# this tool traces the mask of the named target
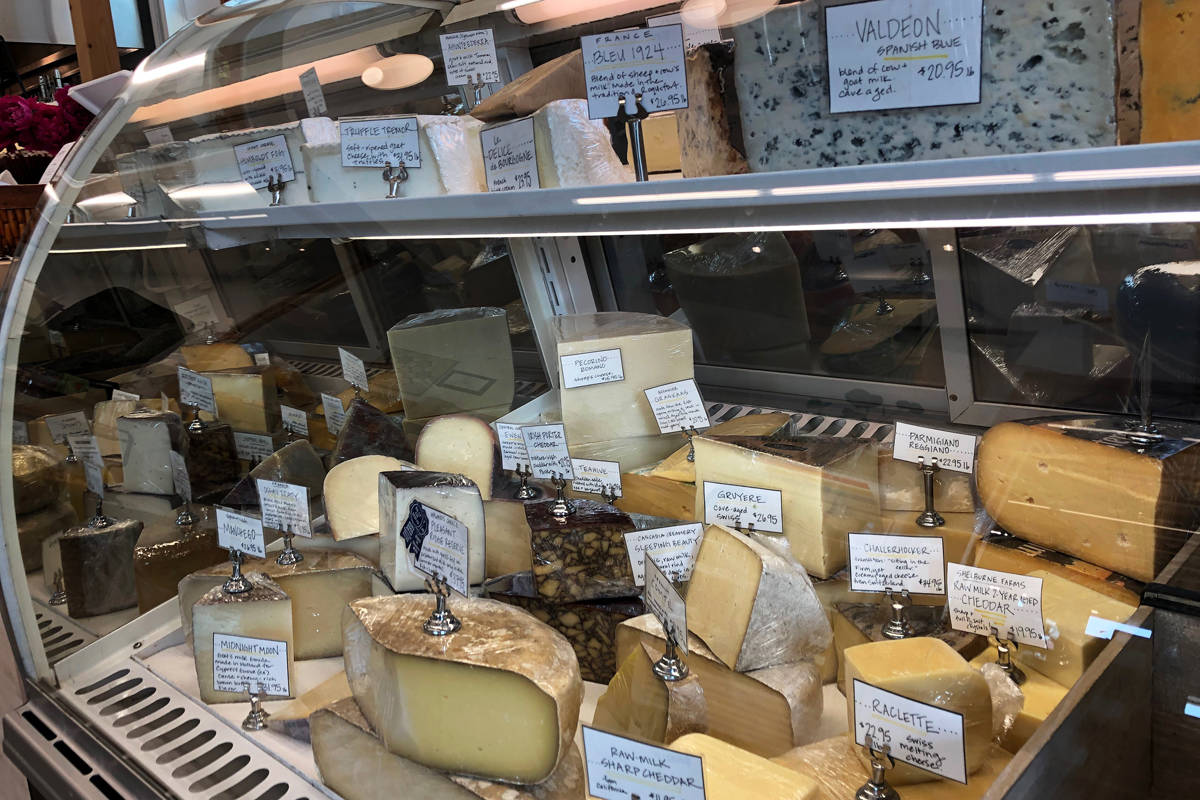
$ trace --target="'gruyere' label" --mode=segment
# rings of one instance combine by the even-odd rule
[[[264,530],[260,519],[217,506],[216,511],[218,542],[220,547],[260,558],[266,558]]]
[[[619,348],[559,356],[562,379],[562,388],[566,390],[599,384],[624,381],[622,354]]]
[[[601,800],[629,800],[634,797],[679,800],[705,800],[704,777],[701,757],[651,745],[583,725],[582,737],[588,794]]]
[[[888,747],[890,756],[894,759],[960,783],[967,783],[964,719],[962,714],[918,701],[879,688],[855,678],[852,685],[854,714],[854,742],[865,747],[869,736],[873,749]]]
[[[677,581],[689,581],[699,543],[703,534],[703,525],[699,523],[687,523],[678,525],[634,531],[623,534],[636,586],[645,586],[645,566],[647,554],[651,555],[662,571]]]
[[[279,531],[307,537],[312,537],[310,521],[308,491],[307,487],[284,482],[261,479],[255,479],[258,493],[263,525]]]
[[[523,426],[521,430],[532,469],[533,477],[544,479],[557,477],[570,480],[574,477],[571,458],[567,446],[564,424],[546,424],[540,425]]]
[[[883,592],[889,589],[897,593],[906,590],[914,594],[945,594],[945,571],[943,539],[935,536],[925,537],[852,532],[848,534],[848,546],[850,570],[850,589],[857,592]]]
[[[288,677],[287,642],[219,633],[214,633],[213,652],[213,686],[217,691],[240,692],[253,691],[272,696],[287,696],[291,694]]]
[[[1045,648],[1047,644],[1042,617],[1042,582],[1041,578],[974,567],[951,562],[947,567],[948,603],[951,625],[954,629],[982,635],[997,634],[1024,644]]]
[[[973,434],[945,431],[913,425],[898,421],[895,426],[895,439],[893,447],[893,459],[919,464],[923,458],[928,464],[935,460],[939,468],[965,473],[973,472],[976,438]]]
[[[782,492],[778,490],[705,481],[703,485],[704,497],[704,520],[706,524],[717,524],[732,528],[748,528],[752,525],[756,531],[783,533]]]

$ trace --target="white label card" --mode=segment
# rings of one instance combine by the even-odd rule
[[[995,629],[1001,637],[1013,639],[1018,642],[1043,648],[1047,647],[1042,615],[1042,579],[1028,576],[968,566],[952,562],[947,565],[948,599],[951,626],[955,629],[987,636]]]
[[[488,192],[498,192],[540,188],[540,176],[537,165],[533,118],[525,118],[487,127],[479,133]]]
[[[619,348],[579,354],[560,356],[560,370],[562,378],[562,389],[566,390],[598,384],[623,381],[624,375],[621,350]]]
[[[79,434],[90,434],[90,428],[86,417],[83,411],[76,411],[71,413],[49,416],[45,418],[46,425],[53,441],[59,444],[66,442],[68,436]]]
[[[897,593],[906,590],[913,594],[945,594],[945,569],[943,539],[935,536],[926,537],[864,533],[849,533],[850,589],[857,592],[883,592],[888,588]]]
[[[710,421],[694,378],[680,381],[644,390],[653,412],[661,433],[675,433],[685,429],[700,429],[709,427]]]
[[[895,425],[895,438],[893,448],[893,459],[917,464],[922,457],[928,462],[936,458],[939,468],[966,473],[973,472],[976,438],[973,434],[938,430],[897,421]]]
[[[516,424],[495,422],[494,426],[497,433],[502,459],[502,469],[509,470],[516,470],[519,465],[523,467],[529,465],[530,461],[523,436],[521,432],[522,426]]]
[[[20,420],[13,420],[13,444],[29,444],[29,439],[28,422]]]
[[[124,400],[127,401],[139,401],[141,397],[137,394],[117,389],[113,391],[111,400],[118,401]]]
[[[301,89],[306,105],[309,117],[320,117],[326,115],[327,107],[320,80],[315,67],[311,67],[299,75]]]
[[[557,476],[569,480],[573,479],[572,461],[567,446],[564,424],[546,424],[542,425],[522,426],[521,431],[530,461],[533,477],[547,479]]]
[[[170,465],[175,493],[181,497],[185,502],[191,502],[192,494],[190,480],[184,455],[172,450],[169,454]]]
[[[596,494],[602,494],[606,492],[614,492],[617,497],[622,496],[620,466],[619,462],[585,459],[572,459],[572,469],[574,476],[572,480],[572,487],[575,491]]]
[[[217,506],[216,510],[218,541],[219,546],[231,551],[235,550],[245,554],[261,558],[266,558],[264,530],[260,519]]]
[[[690,49],[708,43],[718,43],[722,40],[715,13],[710,17],[710,21],[700,27],[696,27],[685,21],[680,13],[674,13],[646,18],[647,25],[653,27],[672,24],[682,24],[686,49]]]
[[[1151,638],[1152,630],[1093,616],[1089,617],[1085,630],[1086,635],[1098,638],[1109,639],[1117,632],[1122,632],[1141,638]]]
[[[145,129],[144,134],[147,141],[150,145],[157,145],[169,143],[174,141],[174,137],[169,125],[164,124],[159,126]]]
[[[651,553],[644,559],[644,577],[645,587],[643,598],[646,606],[658,619],[667,635],[673,639],[682,654],[688,654],[687,641],[686,608],[684,599],[672,582],[672,577],[665,574],[655,559],[655,554]]]
[[[285,697],[291,694],[288,676],[287,642],[218,633],[213,633],[213,672],[214,688],[219,691],[238,692],[243,693],[250,689],[270,696]]]
[[[854,697],[853,731],[855,744],[865,746],[868,735],[874,748],[880,749],[886,745],[893,759],[963,784],[967,783],[964,720],[962,714],[917,701],[879,688],[854,678],[852,689]]]
[[[426,575],[445,579],[449,587],[465,597],[468,593],[469,577],[469,548],[468,529],[465,525],[449,515],[414,501],[415,509],[410,510],[410,522],[415,512],[423,513],[427,524],[406,526],[406,542],[410,552],[415,553],[415,568]]]
[[[73,434],[67,435],[67,440],[73,453],[83,462],[93,464],[103,469],[103,460],[97,440],[90,434]]]
[[[86,460],[83,464],[85,475],[86,488],[94,494],[102,498],[104,497],[103,468],[95,463]]]
[[[825,8],[830,106],[831,113],[835,113],[980,103],[983,0],[874,0]]]
[[[632,531],[624,534],[625,543],[635,581],[635,586],[645,586],[645,562],[648,553],[661,569],[677,581],[688,581],[690,577],[699,543],[703,535],[703,525],[697,522],[651,529]]]
[[[365,365],[362,359],[340,347],[338,351],[344,380],[365,392],[369,387]]]
[[[295,180],[295,175],[292,160],[284,135],[278,135],[234,146],[239,172],[244,180],[256,189],[265,188],[271,180],[280,177],[284,183]]]
[[[1107,313],[1109,304],[1107,291],[1099,286],[1068,281],[1049,279],[1045,285],[1045,294],[1047,302],[1059,305],[1088,307],[1099,313]]]
[[[172,306],[173,311],[180,316],[184,317],[197,326],[202,326],[210,324],[218,324],[220,320],[211,298],[206,293]]]
[[[589,795],[602,800],[630,800],[635,797],[660,800],[705,800],[704,777],[701,756],[682,753],[619,736],[584,725],[581,730]]]
[[[389,163],[394,167],[421,168],[421,156],[417,116],[396,116],[361,119],[339,120],[342,165],[348,167],[367,167],[382,168]]]
[[[202,375],[184,367],[178,367],[178,378],[180,393],[180,400],[182,404],[198,408],[217,416],[217,409],[211,378]]]
[[[282,423],[285,429],[289,430],[299,436],[307,437],[309,435],[307,417],[306,412],[286,405],[280,404]]]
[[[239,459],[250,461],[261,461],[271,456],[274,452],[274,443],[272,437],[268,435],[254,434],[234,431],[234,436],[236,452]]]
[[[286,532],[305,537],[311,537],[312,533],[310,521],[308,491],[307,487],[278,481],[256,479],[256,483],[261,511],[263,525],[282,532]]]
[[[343,426],[345,421],[345,411],[339,398],[325,393],[321,393],[322,403],[328,429],[331,434],[336,436]]]
[[[643,106],[649,112],[686,108],[688,101],[684,64],[685,53],[682,24],[667,24],[650,28],[641,28],[581,37],[589,115],[593,119],[615,117],[618,112],[618,97],[625,95],[629,114],[635,113],[634,96],[641,92]]]
[[[444,68],[448,86],[458,86],[470,84],[497,83],[501,80],[492,29],[480,29],[439,35]]]
[[[748,528],[752,523],[756,531],[783,533],[782,491],[704,481],[704,520],[706,524],[718,524],[733,528]]]
[[[266,353],[254,353],[253,358],[255,365],[270,367],[270,356]]]

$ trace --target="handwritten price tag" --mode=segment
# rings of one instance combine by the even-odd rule
[[[285,405],[280,404],[280,409],[282,421],[284,428],[299,436],[306,437],[309,435],[307,415],[304,411]]]
[[[180,402],[185,405],[189,405],[214,415],[218,413],[211,379],[183,367],[178,367],[178,379],[180,390]]]
[[[757,531],[783,533],[782,491],[704,481],[703,486],[705,523],[723,525],[730,528],[749,527],[752,523]]]
[[[938,430],[931,428],[916,426],[903,422],[896,422],[893,459],[914,463],[918,463],[922,457],[927,463],[936,458],[940,468],[966,473],[973,472],[976,438],[973,434]]]
[[[650,112],[688,107],[688,98],[684,63],[685,53],[682,26],[678,24],[664,25],[581,37],[589,114],[592,119],[614,117],[618,111],[618,98],[623,95],[628,99],[631,113],[633,97],[641,92],[644,107]]]
[[[281,641],[214,633],[214,655],[213,670],[214,688],[219,691],[245,692],[248,685],[255,690],[271,696],[286,697],[291,694],[288,673],[287,642]]]
[[[325,393],[321,393],[323,408],[326,419],[326,424],[330,434],[337,435],[345,423],[346,413],[339,398]]]
[[[494,425],[500,446],[502,459],[502,469],[512,470],[529,465],[530,460],[521,431],[522,425],[496,422]]]
[[[282,134],[234,146],[234,150],[239,171],[243,179],[256,189],[265,188],[270,180],[277,175],[281,175],[284,182],[289,182],[295,179],[294,167],[285,138]]]
[[[673,639],[682,654],[688,654],[687,641],[686,605],[684,600],[670,578],[662,570],[656,562],[652,553],[644,561],[645,588],[643,596],[646,606],[658,619],[666,633]]]
[[[263,525],[282,532],[286,531],[299,536],[312,537],[310,521],[308,491],[307,487],[283,482],[261,479],[256,479]]]
[[[705,800],[704,776],[701,758],[619,736],[584,725],[581,731],[589,795],[604,800],[629,800],[634,797],[680,800]]]
[[[83,411],[70,412],[72,413],[49,416],[44,419],[53,442],[61,444],[67,442],[69,435],[90,434],[90,428],[86,417]]]
[[[388,163],[397,166],[403,165],[408,168],[420,168],[422,163],[417,120],[416,116],[397,116],[359,119],[343,119],[339,121],[342,165],[349,167],[369,167],[382,168]]]
[[[851,591],[880,592],[890,589],[898,593],[905,590],[915,594],[945,594],[945,573],[943,541],[940,537],[929,537],[860,533],[848,533]]]
[[[365,391],[369,388],[367,373],[363,360],[343,348],[339,347],[338,351],[344,380],[353,386]]]
[[[87,434],[71,434],[66,437],[73,453],[81,460],[86,463],[92,464],[98,468],[103,469],[103,460],[98,443],[93,435]]]
[[[299,80],[309,116],[314,117],[324,116],[328,110],[319,78],[315,67],[312,67],[300,74]]]
[[[140,400],[140,395],[117,389],[112,392],[112,400],[117,401],[121,400],[128,401],[132,401],[136,402]],[[165,408],[161,410],[166,410]]]
[[[445,34],[440,35],[440,42],[447,84],[451,86],[459,86],[471,83],[497,83],[501,80],[494,40],[494,35],[491,28]]]
[[[600,384],[623,381],[624,375],[621,350],[618,348],[578,354],[560,356],[560,368],[563,390]]]
[[[192,498],[191,484],[184,456],[176,451],[170,451],[169,456],[175,493],[181,497],[185,502],[191,502]]]
[[[694,379],[684,380],[644,390],[662,434],[677,432],[683,429],[700,429],[709,427],[710,423],[707,412]]]
[[[852,723],[855,743],[864,747],[869,734],[873,748],[888,746],[891,758],[963,784],[967,783],[964,720],[962,714],[917,701],[879,688],[854,678],[852,689],[854,698]]]
[[[596,494],[602,494],[606,492],[614,492],[617,497],[622,496],[620,466],[620,462],[584,459],[572,459],[572,468],[574,475],[572,482],[572,487],[575,491]]]
[[[540,188],[540,176],[538,171],[533,118],[524,118],[486,128],[479,133],[488,192],[498,192]]]
[[[469,574],[469,533],[466,525],[446,514],[413,500],[408,522],[404,529],[404,536],[408,549],[415,557],[414,565],[417,570],[432,577],[444,578],[450,588],[464,596],[468,594]]]
[[[627,550],[636,585],[642,587],[645,583],[645,565],[647,554],[650,554],[663,571],[681,581],[689,581],[698,546],[703,534],[703,525],[699,522],[629,532],[624,535]]]
[[[271,456],[274,451],[274,443],[271,437],[267,435],[246,433],[234,431],[234,435],[236,454],[239,459],[250,461],[261,461]]]
[[[947,564],[948,602],[951,624],[954,629],[988,636],[994,627],[1001,637],[1011,638],[1018,642],[1043,648],[1047,647],[1042,614],[1042,578],[1033,577],[952,563]]]
[[[261,558],[266,558],[264,530],[260,519],[246,515],[221,507],[216,507],[218,542],[219,546],[232,551],[236,550],[245,554]]]
[[[570,481],[574,476],[571,457],[568,450],[564,424],[547,424],[543,425],[522,426],[521,431],[529,458],[533,477],[547,479],[557,476]]]

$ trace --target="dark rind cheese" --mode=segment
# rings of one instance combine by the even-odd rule
[[[974,566],[1024,575],[1036,570],[1052,573],[1111,598],[1138,606],[1145,583],[1070,556],[1006,534],[989,532],[978,543],[973,560]]]
[[[310,501],[321,496],[326,471],[323,462],[307,440],[297,440],[286,445],[261,462],[224,497],[223,505],[252,506],[259,503],[256,478],[307,486]]]
[[[24,570],[29,572],[41,569],[43,564],[43,542],[56,534],[60,533],[75,525],[78,520],[74,507],[64,500],[50,506],[28,514],[17,515],[18,538]]]
[[[383,455],[407,461],[413,460],[413,449],[409,443],[402,424],[360,398],[355,398],[351,403],[346,415],[345,422],[338,434],[329,464],[334,465],[343,461],[366,455]]]
[[[215,513],[211,507],[192,506],[191,510],[195,521],[191,524],[181,526],[172,520],[161,520],[145,528],[136,542],[133,558],[139,613],[143,613],[176,596],[178,584],[184,577],[200,569],[228,561],[228,551],[218,546]]]
[[[137,604],[137,595],[133,564],[133,552],[143,528],[141,520],[112,520],[108,526],[100,528],[82,527],[73,528],[64,533],[60,541],[63,574],[69,615],[73,617],[89,617],[129,608]]]
[[[12,471],[15,513],[19,515],[27,514],[49,506],[61,497],[66,487],[66,466],[52,451],[40,446],[13,444]]]
[[[638,594],[623,535],[636,529],[630,517],[612,506],[587,500],[574,500],[575,511],[561,523],[550,514],[555,501],[525,504],[525,514],[530,527],[534,581],[539,597],[559,602],[618,597],[625,598]]]
[[[1165,373],[1191,382],[1200,371],[1200,262],[1192,261],[1144,266],[1122,281],[1117,291],[1117,321],[1120,334],[1128,341],[1139,345],[1149,337],[1154,374]]]
[[[188,443],[186,462],[189,479],[191,483],[193,496],[203,495],[223,486],[227,487],[237,481],[240,472],[233,430],[227,423],[207,423],[202,431],[187,431]]]

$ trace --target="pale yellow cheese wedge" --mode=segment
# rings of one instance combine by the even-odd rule
[[[819,783],[811,778],[773,763],[769,760],[707,735],[695,733],[678,738],[671,745],[672,750],[702,756],[705,785],[705,795],[708,800],[740,800],[744,798],[771,798],[775,800],[817,800],[819,796]]]
[[[618,671],[609,683],[607,691],[598,699],[592,722],[593,727],[620,735],[657,743],[669,742],[687,733],[707,733],[707,712],[702,685],[698,677],[691,674],[682,680],[666,682],[653,673],[653,666],[663,655],[663,651],[643,642],[623,660]]]
[[[524,503],[518,500],[493,499],[484,502],[486,577],[490,578],[532,570],[530,538],[531,534],[525,513]]]
[[[786,425],[790,419],[790,415],[783,412],[772,412],[761,414],[751,414],[716,424],[705,431],[706,435],[737,435],[764,436],[772,434]],[[689,461],[688,456],[691,451],[691,444],[686,444],[645,472],[646,475],[695,484],[695,460]]]

